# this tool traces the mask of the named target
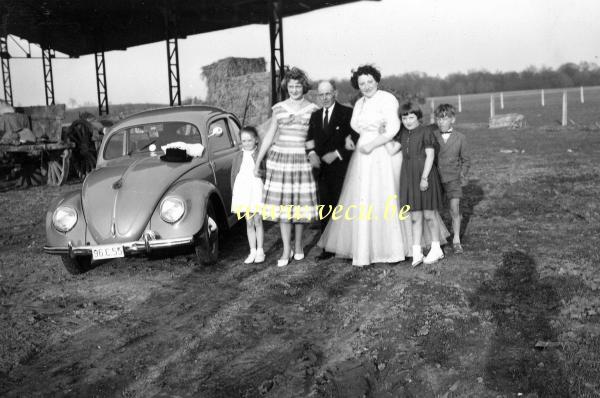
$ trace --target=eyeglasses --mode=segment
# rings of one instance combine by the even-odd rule
[[[329,97],[335,95],[332,93],[322,93],[318,94],[318,97]]]

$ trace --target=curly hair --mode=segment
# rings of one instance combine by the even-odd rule
[[[423,116],[422,110],[421,109],[417,103],[411,101],[407,101],[403,103],[402,103],[399,108],[399,115],[400,117],[404,116],[408,116],[410,114],[415,114],[419,120],[421,120]]]
[[[293,67],[286,72],[284,77],[281,82],[281,88],[287,95],[287,86],[290,80],[296,80],[300,82],[302,86],[303,90],[303,94],[305,94],[311,89],[311,85],[307,76],[305,72],[300,69],[296,67]]]
[[[373,66],[368,64],[359,66],[356,70],[352,70],[352,75],[350,80],[353,88],[359,90],[358,81],[359,76],[364,75],[371,75],[378,84],[381,79],[381,74],[379,70]]]

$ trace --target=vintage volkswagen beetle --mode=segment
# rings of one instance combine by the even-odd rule
[[[94,261],[147,253],[157,250],[184,247],[194,248],[200,263],[209,264],[217,261],[219,231],[231,227],[238,219],[230,213],[231,191],[230,176],[232,161],[240,149],[240,124],[235,116],[218,108],[203,106],[186,106],[147,111],[131,116],[112,127],[103,140],[99,151],[96,169],[87,176],[80,191],[68,193],[53,202],[47,212],[46,219],[47,245],[43,247],[46,253],[60,255],[64,265],[70,273],[81,273],[89,270]],[[174,142],[201,151],[201,156],[170,159],[160,147]]]

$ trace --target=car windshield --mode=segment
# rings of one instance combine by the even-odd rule
[[[181,122],[164,122],[139,125],[125,128],[111,135],[105,146],[104,155],[104,159],[112,159],[131,154],[142,153],[150,154],[158,151],[162,151],[161,147],[167,144],[175,142],[181,142],[193,144],[202,143],[200,132],[195,126],[189,123]]]

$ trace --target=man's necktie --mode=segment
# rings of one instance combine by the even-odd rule
[[[323,130],[327,130],[328,128],[328,109],[325,109],[325,114],[323,122]]]

